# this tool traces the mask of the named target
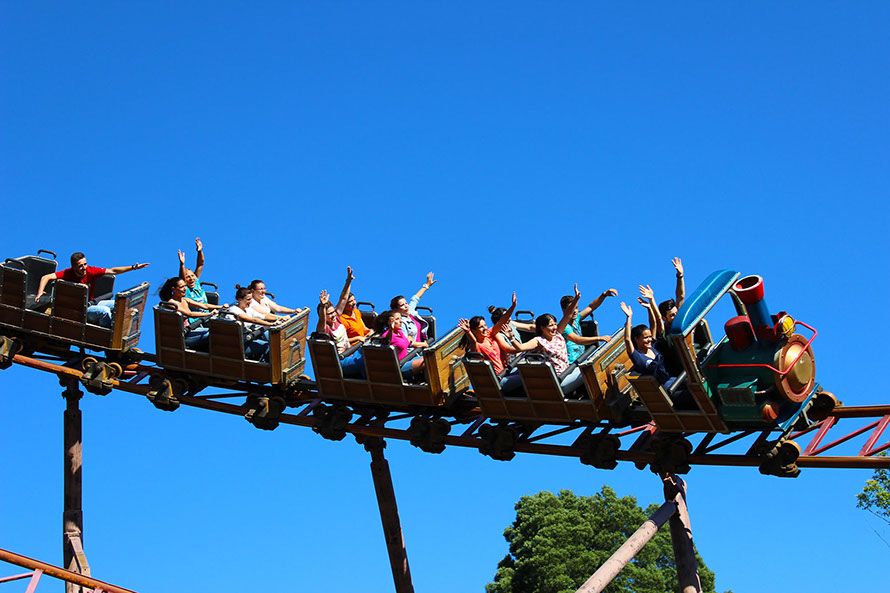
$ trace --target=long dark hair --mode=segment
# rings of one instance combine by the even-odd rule
[[[158,292],[160,300],[167,301],[173,299],[173,288],[182,280],[179,276],[175,277],[168,278],[160,288]]]
[[[407,300],[405,296],[403,295],[398,295],[394,297],[393,297],[390,302],[390,310],[393,311],[397,310],[398,306],[398,302],[403,299]]]
[[[546,313],[537,317],[535,321],[535,327],[536,335],[541,336],[543,328],[547,326],[552,321],[556,321],[556,318],[552,314]]]

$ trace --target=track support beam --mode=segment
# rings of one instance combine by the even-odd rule
[[[664,493],[666,501],[672,501],[676,504],[677,512],[671,516],[669,524],[677,571],[680,593],[698,593],[702,591],[692,536],[690,519],[686,501],[686,484],[680,477],[673,474],[663,474],[662,478],[664,485]]]
[[[63,564],[69,571],[86,576],[90,576],[90,569],[83,547],[82,477],[83,458],[82,453],[82,418],[79,401],[83,395],[75,379],[63,379],[62,384],[66,387],[62,394],[66,401],[66,408],[64,414],[64,497],[63,524]],[[66,593],[81,593],[82,589],[81,585],[71,582],[66,582]]]
[[[701,593],[701,587],[697,569],[697,563],[691,533],[691,526],[685,500],[686,492],[685,481],[673,474],[662,474],[665,499],[664,504],[643,523],[575,593],[601,593],[620,572],[653,537],[664,524],[669,521],[680,593]]]
[[[386,443],[382,438],[373,438],[363,439],[364,448],[371,454],[372,460],[370,466],[379,508],[396,593],[414,593],[405,543],[401,528],[399,515],[389,465],[383,453]]]

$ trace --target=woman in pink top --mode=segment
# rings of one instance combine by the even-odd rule
[[[556,318],[550,314],[543,314],[536,318],[535,325],[537,335],[529,341],[517,346],[518,351],[536,351],[546,356],[558,377],[569,368],[567,347],[562,332],[570,321],[580,299],[580,293],[576,284],[574,290],[575,294],[565,310],[562,319],[557,323]],[[576,368],[561,380],[561,386],[565,394],[570,394],[583,385],[580,369]]]
[[[402,316],[398,311],[390,312],[387,322],[387,329],[383,332],[382,337],[389,340],[391,345],[395,348],[398,360],[401,362],[401,370],[403,374],[410,377],[420,372],[424,364],[423,358],[419,356],[408,357],[409,351],[413,348],[424,348],[428,346],[427,342],[423,341],[412,341],[402,327]]]

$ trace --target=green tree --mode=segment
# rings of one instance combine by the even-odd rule
[[[857,495],[857,507],[868,510],[884,520],[885,522],[890,523],[890,472],[886,469],[880,469],[875,471],[871,479],[867,480],[862,492]]]
[[[486,586],[487,593],[574,593],[647,518],[659,505],[652,505],[645,511],[639,507],[635,498],[630,496],[619,498],[611,488],[605,486],[594,496],[578,496],[565,489],[557,495],[546,491],[521,498],[516,505],[516,520],[505,530],[504,535],[509,544],[509,553],[499,564],[494,581]],[[621,572],[605,591],[609,593],[675,593],[678,588],[676,570],[669,530],[664,526],[659,532]],[[700,578],[705,592],[714,592],[715,576],[698,556]]]

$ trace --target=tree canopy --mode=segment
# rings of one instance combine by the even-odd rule
[[[523,497],[516,504],[516,519],[503,533],[509,544],[509,553],[499,564],[494,581],[486,586],[486,593],[574,593],[647,518],[659,505],[652,505],[644,511],[632,496],[620,497],[610,487],[605,486],[594,496],[578,496],[565,489],[557,495],[546,491]],[[669,531],[665,525],[659,532],[622,571],[606,589],[606,593],[675,593],[678,588],[676,570]],[[704,592],[714,592],[715,575],[698,556],[700,578]]]
[[[870,511],[881,518],[888,523],[890,523],[890,472],[886,469],[880,469],[875,471],[871,479],[867,480],[862,492],[857,497],[857,506]]]

